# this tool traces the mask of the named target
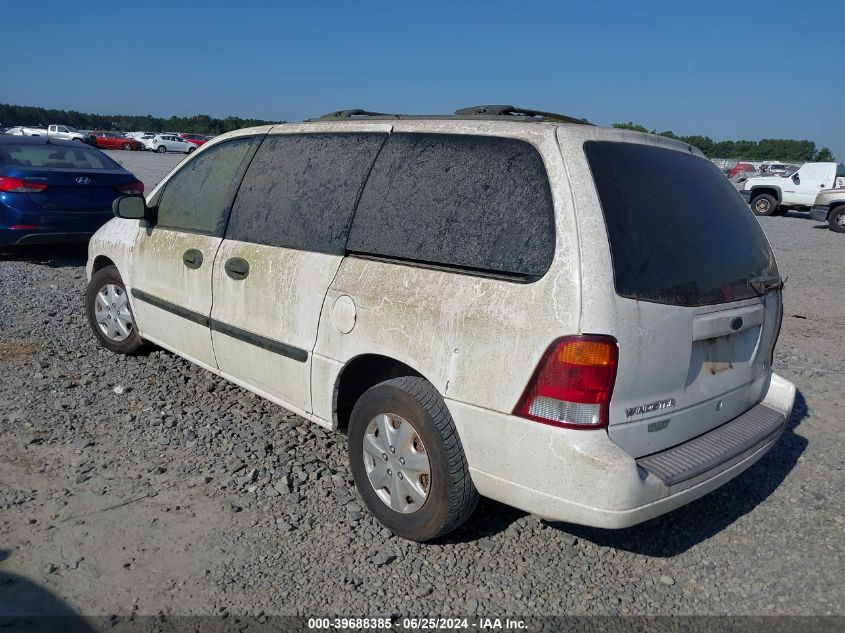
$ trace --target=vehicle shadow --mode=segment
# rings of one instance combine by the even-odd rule
[[[31,246],[15,246],[3,251],[0,255],[0,261],[20,261],[49,266],[53,268],[78,267],[85,266],[87,259],[87,244],[63,244],[61,245]]]
[[[791,218],[801,219],[808,220],[812,220],[808,212],[802,212],[793,210],[789,210],[780,217]]]
[[[549,521],[548,526],[603,547],[611,547],[654,557],[670,557],[678,555],[723,530],[765,500],[782,482],[791,471],[808,444],[807,440],[793,431],[807,415],[807,405],[802,393],[797,391],[792,414],[782,435],[770,451],[746,471],[720,488],[685,506],[639,525],[621,530],[610,530]],[[526,513],[489,500],[484,499],[471,520],[457,530],[435,542],[446,544],[475,541],[502,532]]]
[[[557,523],[555,527],[600,546],[611,547],[654,557],[672,557],[684,552],[721,531],[752,510],[772,494],[792,470],[809,443],[806,439],[795,433],[795,429],[807,415],[807,405],[802,393],[797,391],[792,414],[782,435],[770,451],[746,471],[720,488],[683,507],[634,527],[623,530],[609,530]]]
[[[94,633],[94,629],[68,604],[45,588],[23,577],[0,570],[0,629],[13,633],[17,631],[36,632],[60,631],[70,633]],[[8,557],[8,550],[0,550],[0,561]]]

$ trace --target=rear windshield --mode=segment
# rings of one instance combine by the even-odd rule
[[[23,167],[51,168],[86,169],[101,169],[108,170],[121,169],[120,165],[98,150],[81,147],[69,147],[61,145],[43,144],[4,144],[0,145],[0,161],[8,165]]]
[[[590,141],[584,147],[598,192],[606,223],[613,263],[616,292],[623,297],[658,303],[685,306],[709,305],[745,299],[757,296],[749,284],[750,279],[778,274],[773,254],[755,217],[733,186],[711,162],[691,154],[642,144]]]

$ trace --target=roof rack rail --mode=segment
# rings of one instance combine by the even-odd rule
[[[372,116],[394,116],[389,114],[376,112],[367,111],[362,109],[351,109],[347,110],[341,110],[328,113],[311,120],[342,119],[350,119],[357,116],[367,117]]]
[[[480,105],[459,109],[455,111],[455,115],[462,116],[516,116],[534,118],[546,121],[593,125],[585,119],[580,119],[566,115],[517,107],[510,105]]]

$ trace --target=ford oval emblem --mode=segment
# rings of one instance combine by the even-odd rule
[[[91,183],[91,179],[83,176],[84,177],[79,177],[75,179],[78,184],[82,185],[86,185]]]
[[[744,323],[742,317],[734,317],[730,322],[730,328],[735,331],[737,331],[741,329]]]

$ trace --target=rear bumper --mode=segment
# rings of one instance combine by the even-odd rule
[[[86,242],[99,228],[114,217],[112,211],[47,211],[36,208],[16,208],[0,205],[0,246],[7,246],[31,244],[49,244]]]
[[[827,223],[830,209],[829,206],[823,205],[816,205],[811,208],[810,212],[810,216],[813,220]]]
[[[746,413],[704,435],[656,455],[636,460],[611,441],[605,430],[585,431],[561,429],[447,400],[466,453],[473,481],[481,494],[548,519],[606,528],[623,528],[643,522],[684,505],[719,487],[751,466],[773,446],[784,429],[794,403],[795,386],[774,373],[763,401]]]
[[[27,232],[15,241],[4,241],[2,231],[0,231],[0,245],[12,246],[62,244],[87,243],[94,232],[78,233],[62,233],[40,232]]]

